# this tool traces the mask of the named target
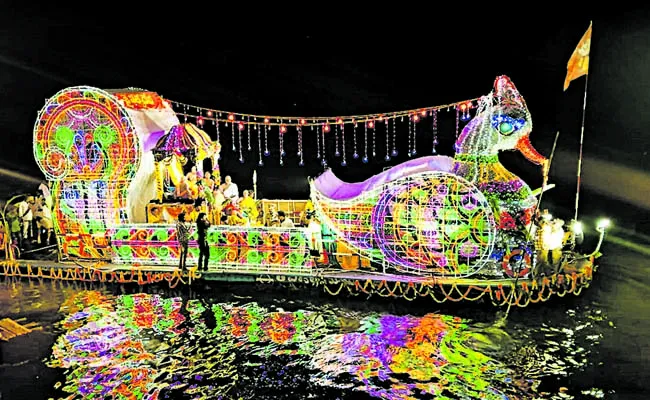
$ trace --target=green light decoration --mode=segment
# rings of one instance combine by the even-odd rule
[[[297,272],[310,273],[313,263],[309,255],[308,238],[310,234],[306,228],[296,228],[290,229],[267,227],[211,226],[206,236],[210,250],[209,268],[219,268],[223,269],[234,268],[238,270],[258,270],[262,268],[280,268]],[[179,245],[176,239],[176,229],[174,224],[120,224],[108,230],[113,252],[113,263],[131,265],[136,264],[173,265],[178,263]],[[197,231],[191,233],[188,254],[188,264],[191,265],[198,260]]]
[[[61,90],[49,99],[39,113],[33,132],[33,146],[35,160],[51,185],[53,204],[53,221],[62,259],[111,260],[111,250],[104,234],[108,226],[113,226],[127,222],[129,218],[127,201],[128,189],[140,166],[141,151],[139,138],[126,108],[111,93],[95,88],[80,86]]]
[[[101,126],[96,127],[93,133],[93,137],[94,141],[100,144],[104,149],[108,149],[111,145],[117,141],[117,132],[113,129],[108,126],[104,125],[99,125]]]
[[[74,142],[74,138],[75,134],[73,130],[67,126],[60,126],[56,128],[55,135],[55,142],[58,147],[65,153],[69,153],[72,147]]]

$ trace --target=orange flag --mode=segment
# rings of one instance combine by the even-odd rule
[[[564,84],[564,91],[566,91],[571,81],[588,74],[592,31],[592,23],[590,22],[589,28],[585,33],[574,51],[567,65],[567,73]]]

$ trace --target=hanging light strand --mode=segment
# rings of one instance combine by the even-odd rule
[[[214,122],[216,126],[216,139],[217,143],[220,143],[220,122],[216,120]]]
[[[263,133],[261,128],[257,128],[256,130],[257,134],[258,148],[258,163],[259,167],[264,165],[262,149],[262,135]]]
[[[247,150],[250,151],[252,150],[251,139],[251,129],[250,116],[247,116],[247,146],[248,144]]]
[[[264,146],[265,150],[264,151],[264,155],[268,157],[270,154],[270,152],[268,146],[268,133],[270,128],[266,123],[264,126]]]
[[[357,124],[355,120],[353,123],[353,157],[354,159],[358,159],[359,155],[357,149]]]
[[[411,157],[413,153],[413,144],[412,140],[413,134],[412,135],[413,122],[413,118],[409,115],[408,122],[409,120],[408,131],[408,156]]]
[[[365,121],[364,126],[364,155],[362,159],[363,162],[366,163],[369,161],[368,152],[368,135],[369,121]]]
[[[420,117],[418,114],[414,114],[413,117],[413,139],[412,156],[418,155],[417,154],[417,123],[420,119]]]
[[[298,126],[297,128],[298,132],[298,150],[297,154],[299,158],[299,166],[303,166],[304,165],[303,152],[303,137],[302,126]]]
[[[437,147],[438,141],[438,137],[437,139],[438,131],[438,120],[437,116],[438,114],[437,109],[433,109],[435,110],[432,110],[432,154],[437,154],[436,145]]]
[[[235,128],[234,123],[231,123],[231,135],[232,147],[232,151],[235,152],[237,151],[236,145],[235,132]]]
[[[320,141],[320,136],[317,128],[316,134],[317,154],[316,156],[318,160],[319,159],[321,158]],[[313,133],[313,127],[309,127],[312,131]]]
[[[329,131],[329,125],[324,125],[319,128],[320,130],[320,137],[322,141],[322,147],[321,145],[322,153],[322,158],[321,163],[323,166],[327,166],[326,155],[325,134],[325,130]]]
[[[341,166],[345,166],[347,165],[346,156],[345,134],[345,125],[341,124],[338,125],[341,126],[341,131],[342,149],[341,153],[342,155],[342,159]]]
[[[376,125],[374,121],[372,123],[372,157],[373,159],[376,158]]]
[[[284,165],[284,161],[283,159],[285,155],[284,146],[284,133],[285,133],[287,129],[285,125],[281,124],[278,129],[279,138],[280,154],[280,158],[279,162],[282,167]]]
[[[395,118],[392,118],[392,144],[392,150],[391,155],[392,157],[396,157],[398,155],[398,151],[396,145],[396,124],[397,122]]]
[[[339,157],[340,155],[339,145],[340,125],[336,123],[336,127],[334,132],[335,140],[335,157]]]
[[[390,155],[390,119],[386,119],[384,124],[385,128],[385,139],[386,143],[385,148],[386,153],[385,157],[385,161],[390,161],[391,156]]]
[[[239,155],[239,159],[240,163],[244,163],[243,151],[242,140],[242,136],[244,128],[244,124],[241,121],[238,125],[238,137]]]

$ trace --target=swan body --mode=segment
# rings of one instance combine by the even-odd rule
[[[508,260],[513,253],[520,255],[512,260],[530,261],[534,255],[525,232],[530,223],[536,199],[528,185],[499,162],[498,154],[502,151],[519,150],[530,161],[547,167],[546,159],[532,147],[529,137],[532,127],[531,117],[525,102],[508,77],[501,76],[496,79],[493,91],[480,100],[476,116],[463,129],[456,142],[454,157],[432,156],[409,160],[363,182],[343,183],[329,170],[311,182],[311,199],[320,218],[346,245],[372,261],[402,272],[422,273],[448,277],[466,277],[487,272],[488,265],[501,264],[506,266],[499,274],[510,275]]]

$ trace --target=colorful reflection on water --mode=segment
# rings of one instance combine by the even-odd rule
[[[455,317],[433,313],[418,317],[368,313],[352,317],[336,310],[311,310],[285,311],[279,308],[265,308],[256,303],[243,304],[227,303],[208,304],[203,301],[163,297],[155,294],[109,295],[96,291],[80,291],[68,297],[61,308],[64,318],[58,325],[63,332],[57,339],[48,362],[49,367],[65,369],[65,381],[56,387],[66,399],[127,399],[334,398],[364,396],[370,398],[393,399],[435,398],[526,399],[538,396],[539,377],[567,374],[569,361],[579,366],[587,362],[587,351],[569,340],[576,337],[573,331],[554,330],[556,334],[565,336],[565,343],[556,343],[558,347],[571,346],[574,354],[545,352],[517,344],[499,324],[478,324]],[[550,328],[544,335],[554,334]]]

